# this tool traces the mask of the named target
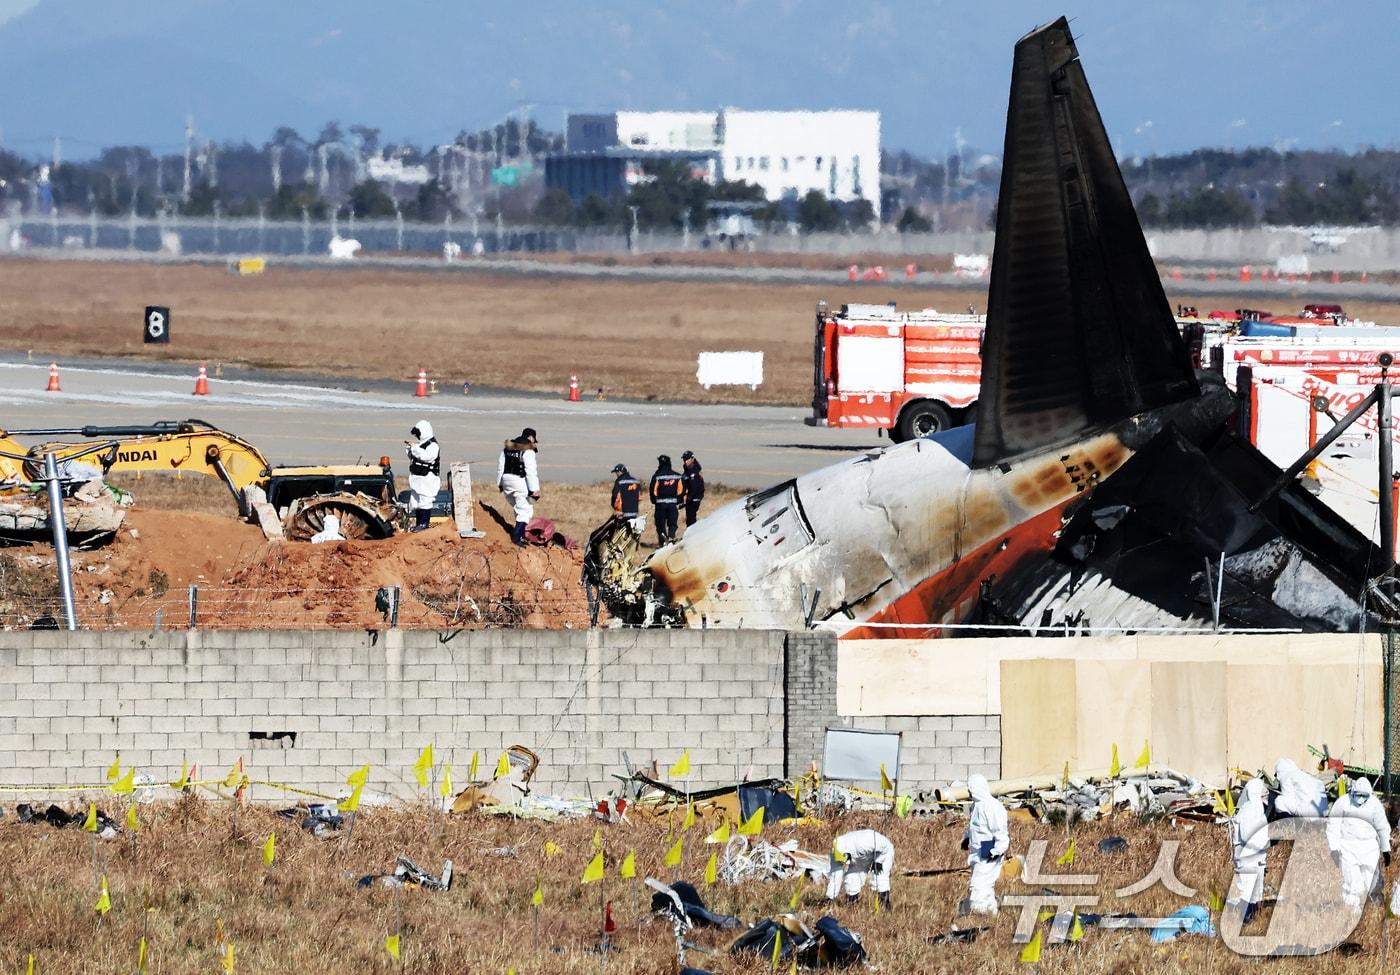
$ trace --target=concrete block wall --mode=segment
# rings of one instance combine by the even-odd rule
[[[841,724],[837,712],[837,666],[836,637],[830,633],[791,633],[786,640],[786,741],[786,776],[794,778],[801,775],[813,762],[820,763],[823,755],[825,728]]]
[[[344,792],[344,777],[364,762],[373,763],[371,790],[409,795],[415,788],[410,767],[425,743],[453,763],[455,781],[463,782],[474,749],[489,769],[505,746],[523,743],[541,756],[536,791],[578,795],[611,789],[626,752],[635,765],[668,765],[689,748],[696,784],[732,781],[749,768],[758,777],[784,775],[785,633],[751,631],[509,631],[461,632],[444,641],[434,632],[365,633],[324,631],[113,633],[24,632],[0,634],[0,783],[34,786],[99,782],[119,750],[123,764],[168,782],[177,776],[183,759],[220,775],[241,756],[251,776],[332,792]]]
[[[870,716],[847,719],[849,726],[865,729],[902,732],[899,791],[921,792],[939,784],[965,780],[969,774],[980,773],[992,781],[1001,775],[1001,719],[999,715],[947,715],[943,716]]]

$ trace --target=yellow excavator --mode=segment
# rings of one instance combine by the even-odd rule
[[[103,474],[146,472],[195,473],[217,478],[229,488],[242,516],[265,521],[261,513],[274,514],[286,537],[304,541],[323,529],[327,515],[335,515],[346,539],[380,539],[393,534],[402,512],[395,500],[395,478],[387,456],[376,465],[272,466],[254,444],[199,419],[130,426],[95,426],[0,431],[0,452],[22,454],[31,459],[16,461],[0,456],[0,496],[34,491],[42,482],[43,455],[52,452],[60,464],[69,456],[108,442],[111,447],[78,461],[102,468]]]

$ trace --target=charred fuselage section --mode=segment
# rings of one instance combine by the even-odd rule
[[[1193,371],[1064,19],[1023,37],[1016,45],[976,424],[858,456],[720,508],[640,565],[612,531],[594,535],[588,571],[614,616],[628,623],[803,628],[826,622],[850,637],[944,635],[963,622],[997,623],[1011,631],[1271,626],[1316,630],[1349,629],[1358,619],[1369,569],[1383,567],[1377,548],[1296,485],[1269,495],[1279,469],[1229,431],[1235,403],[1221,380]]]

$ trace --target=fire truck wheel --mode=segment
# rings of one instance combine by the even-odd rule
[[[931,401],[920,401],[906,406],[899,419],[896,434],[901,442],[918,438],[949,429],[953,425],[950,416],[944,405]]]

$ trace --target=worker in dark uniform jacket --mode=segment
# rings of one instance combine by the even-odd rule
[[[631,475],[625,465],[619,463],[612,469],[615,479],[612,489],[611,500],[615,518],[625,521],[636,530],[640,531],[640,526],[638,521],[641,490],[641,483]]]
[[[540,498],[540,485],[536,455],[538,448],[536,431],[532,428],[525,428],[519,437],[505,442],[498,461],[498,486],[512,506],[514,513],[514,524],[512,539],[516,546],[525,546],[525,531],[528,523],[533,517],[533,502]]]
[[[700,463],[691,450],[685,450],[682,455],[683,462],[682,479],[685,490],[685,524],[687,528],[695,523],[705,492],[705,484]]]
[[[681,475],[674,471],[669,455],[661,455],[657,458],[658,466],[650,481],[650,498],[653,504],[658,536],[658,545],[663,546],[676,540],[679,511],[685,502],[685,487]]]

